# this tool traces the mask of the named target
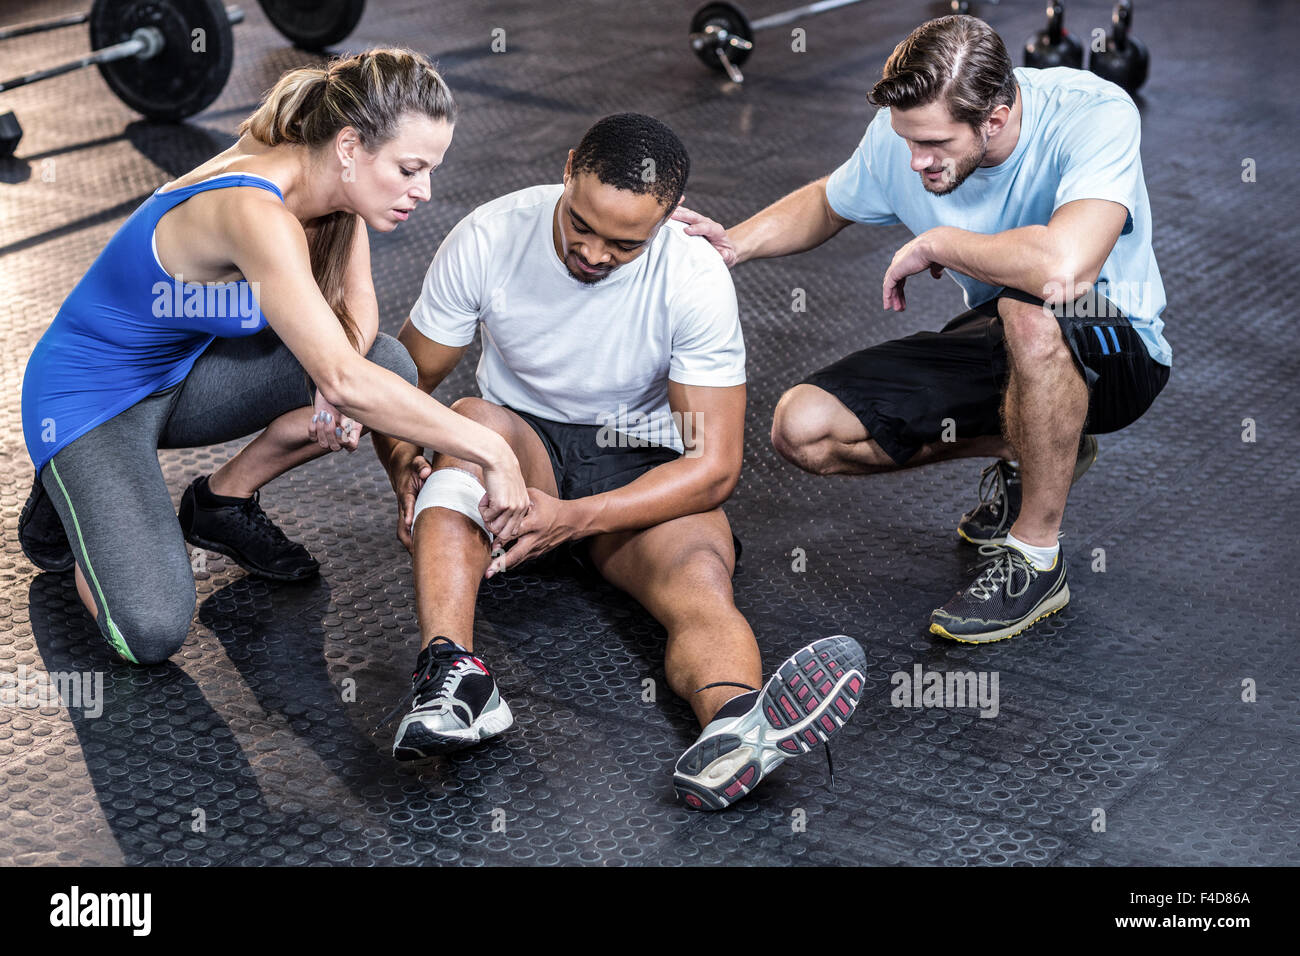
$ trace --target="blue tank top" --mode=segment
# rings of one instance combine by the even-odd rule
[[[38,473],[55,454],[79,437],[147,397],[182,382],[200,355],[218,337],[251,336],[267,326],[251,288],[246,281],[207,285],[187,282],[166,273],[158,259],[154,240],[155,227],[163,215],[192,196],[208,190],[244,186],[262,188],[284,200],[278,188],[266,178],[235,172],[148,197],[126,220],[64,302],[52,323],[37,343],[27,363],[22,390],[22,419],[25,444]]]

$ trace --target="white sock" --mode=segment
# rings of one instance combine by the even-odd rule
[[[1059,542],[1050,547],[1037,547],[1021,541],[1008,532],[1005,540],[1006,546],[1015,548],[1027,557],[1032,565],[1039,571],[1046,571],[1053,567],[1060,551]]]

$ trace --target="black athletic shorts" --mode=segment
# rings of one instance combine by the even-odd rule
[[[602,447],[598,440],[603,426],[553,422],[513,408],[513,412],[529,424],[540,439],[549,456],[560,499],[569,500],[598,494],[624,486],[658,465],[677,459],[681,455],[670,447],[649,444],[639,447]]]
[[[528,413],[512,408],[538,435],[549,456],[559,496],[563,501],[599,494],[625,486],[651,469],[680,457],[680,453],[669,447],[658,445],[605,447],[597,441],[604,426],[561,423],[539,418]],[[565,551],[587,571],[594,571],[586,556],[586,539],[568,543]],[[740,540],[732,534],[737,562],[741,552]]]
[[[957,317],[939,332],[923,332],[858,351],[816,372],[803,381],[833,394],[860,419],[869,434],[896,463],[902,465],[924,445],[942,439],[946,419],[952,419],[958,439],[1001,434],[1000,407],[1009,372],[1002,323],[997,313],[997,298],[1008,297],[1042,306],[1043,300],[1017,290],[1004,289],[993,299]],[[1084,431],[1093,435],[1117,431],[1137,420],[1152,403],[1167,382],[1170,369],[1152,359],[1138,333],[1112,303],[1099,297],[1097,309],[1088,296],[1069,307],[1055,309],[1057,320],[1076,365],[1089,387],[1089,409]]]

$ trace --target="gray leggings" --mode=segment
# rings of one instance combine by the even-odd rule
[[[271,329],[266,329],[250,337],[216,339],[197,361],[184,382],[149,396],[61,449],[41,472],[42,483],[66,529],[75,560],[91,589],[98,612],[97,624],[106,641],[127,661],[146,665],[167,660],[186,640],[196,607],[196,589],[188,551],[156,454],[159,448],[185,448],[219,444],[259,431],[283,414],[315,401],[302,366]],[[416,384],[415,362],[396,339],[380,332],[366,358]]]

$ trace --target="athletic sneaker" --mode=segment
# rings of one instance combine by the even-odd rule
[[[500,695],[494,679],[480,660],[464,648],[446,638],[438,637],[420,652],[412,678],[412,690],[379,725],[384,726],[409,703],[410,709],[397,730],[393,748],[393,756],[399,760],[412,760],[457,751],[502,732],[513,724],[513,715]]]
[[[74,560],[68,538],[60,518],[43,486],[38,474],[20,515],[18,534],[21,549],[31,562],[42,571],[64,572],[73,569]]]
[[[805,753],[828,740],[853,715],[863,690],[867,658],[858,643],[850,637],[839,635],[815,641],[786,660],[760,691],[745,693],[725,704],[676,763],[674,783],[678,797],[692,809],[724,809],[753,790],[760,781],[787,758]]]
[[[191,544],[229,557],[254,576],[282,582],[294,582],[311,578],[319,572],[319,564],[303,546],[288,539],[260,506],[260,489],[249,498],[231,498],[214,496],[208,488],[206,475],[192,481],[182,496],[178,517],[185,539]]]
[[[979,545],[1002,544],[1018,516],[1021,504],[1021,482],[1018,468],[1005,461],[999,460],[982,471],[979,491],[981,504],[961,517],[958,527],[958,534],[968,542]],[[1094,435],[1083,435],[1071,484],[1076,483],[1095,461],[1098,454],[1098,443]]]
[[[1045,571],[1038,571],[1021,551],[1004,545],[983,545],[979,552],[986,558],[980,565],[980,572],[971,585],[931,615],[930,633],[966,643],[989,643],[1014,636],[1039,620],[1064,608],[1070,600],[1063,552],[1059,552],[1053,567]]]

